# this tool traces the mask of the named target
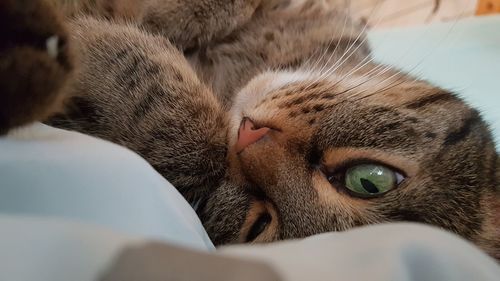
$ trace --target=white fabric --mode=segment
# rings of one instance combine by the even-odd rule
[[[179,193],[144,160],[134,153],[117,145],[81,134],[52,128],[38,123],[16,131],[0,140],[0,213],[17,215],[60,218],[108,227],[112,230],[151,239],[165,241],[199,249],[214,249],[212,244],[194,211]]]
[[[0,215],[0,280],[5,281],[96,281],[110,265],[113,260],[124,246],[140,244],[142,240],[92,225],[72,222],[67,220],[29,217]]]
[[[355,281],[359,280],[382,281],[472,281],[499,281],[500,267],[490,258],[469,243],[455,236],[427,226],[408,224],[388,224],[365,227],[341,233],[330,233],[316,236],[300,241],[290,241],[267,245],[235,246],[219,249],[218,254],[248,259],[262,260],[269,263],[285,281]],[[19,281],[95,281],[109,268],[124,246],[139,246],[146,241],[94,226],[57,219],[0,216],[0,280]],[[164,266],[168,266],[167,259]]]
[[[360,228],[341,233],[329,233],[313,237],[300,241],[291,241],[268,245],[230,247],[218,250],[223,254],[267,261],[275,268],[286,281],[347,281],[352,280],[393,281],[496,281],[500,280],[500,267],[495,261],[472,245],[458,237],[442,231],[427,226],[411,224],[386,224]]]

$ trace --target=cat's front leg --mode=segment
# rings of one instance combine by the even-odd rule
[[[185,50],[202,46],[214,40],[221,39],[225,37],[235,30],[246,24],[254,15],[258,11],[269,10],[290,2],[290,0],[171,0],[74,0],[70,1],[62,0],[48,0],[58,8],[62,13],[71,18],[83,14],[87,14],[98,17],[136,23],[151,32],[163,35],[181,50]]]
[[[43,120],[53,113],[61,109],[66,93],[62,90],[72,71],[73,64],[68,47],[68,40],[64,26],[55,10],[43,0],[1,0],[0,5],[0,134],[4,134],[10,129],[35,121]]]
[[[225,0],[150,0],[144,3],[141,22],[145,27],[151,31],[159,33],[166,37],[175,45],[184,50],[201,46],[211,41],[223,38],[249,21],[255,13],[257,9],[268,9],[284,1],[282,0],[235,0],[231,1]]]

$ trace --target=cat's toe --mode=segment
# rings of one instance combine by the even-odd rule
[[[0,97],[0,134],[5,133],[11,128],[35,121],[41,121],[60,109],[64,99],[64,93],[62,89],[73,69],[73,61],[70,50],[66,31],[62,20],[50,4],[39,0],[2,0],[0,4],[0,89],[2,93]]]

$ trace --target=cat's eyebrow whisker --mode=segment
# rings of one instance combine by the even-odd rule
[[[327,72],[320,74],[321,76],[311,82],[311,84],[333,73],[338,70],[343,63],[357,51],[362,44],[362,42],[358,47],[354,49],[348,57],[342,60],[340,65],[338,61],[335,65],[334,63],[334,68],[330,67]],[[374,60],[374,58],[370,58],[367,62],[366,59],[368,58],[365,58],[356,65],[353,70],[349,71],[343,78],[338,81],[340,82],[349,77],[370,62]],[[378,76],[380,76],[387,72],[391,67],[387,66],[380,71],[374,76],[368,78],[372,79]],[[354,44],[358,41],[359,37],[347,49],[344,53],[341,59],[348,53]],[[381,68],[378,66],[363,75],[370,75],[374,72],[379,70]],[[407,56],[410,52],[411,48],[409,48],[401,58],[401,59]],[[450,28],[447,35],[443,40],[448,37],[451,32],[453,28]],[[425,56],[417,65],[424,61],[430,54]],[[454,24],[455,25],[458,21],[457,19]],[[378,5],[381,3],[379,2],[376,4]],[[379,16],[379,23],[381,18]],[[366,40],[366,36],[363,42]],[[327,65],[329,61],[325,63]],[[367,25],[366,23],[364,29]],[[426,32],[429,30],[427,28]],[[368,20],[365,22],[368,23]]]
[[[381,75],[386,72],[392,68],[389,66],[377,65],[377,66],[373,68],[366,73],[362,74],[364,75],[359,78],[363,79],[362,82],[351,88],[348,91],[344,91],[338,94],[345,94],[350,91],[353,90],[358,87],[361,86],[371,80],[375,77]],[[353,74],[354,72],[349,75],[346,75],[341,78],[334,84],[332,88],[340,83],[344,80],[349,76]],[[375,59],[372,56],[367,62],[363,64],[363,66],[369,63]],[[374,75],[376,76],[372,76],[372,72],[373,73],[379,70],[379,69],[383,69]],[[364,61],[368,57],[365,57]],[[358,71],[361,67],[357,67],[359,68]]]
[[[356,102],[364,99],[376,95],[393,88],[398,86],[408,81],[404,80],[404,79],[399,82],[394,84],[391,83],[387,86],[386,87],[373,92],[367,95],[365,95],[357,99],[353,100],[351,98],[351,101]]]
[[[422,58],[413,68],[408,71],[405,72],[409,74],[410,74],[429,57],[430,57],[443,42],[446,41],[453,31],[458,23],[459,19],[466,13],[466,6],[468,5],[464,5],[464,8],[463,8],[461,13],[456,19],[441,40],[437,43],[435,47],[422,57]],[[405,53],[399,60],[403,59],[404,57],[408,55],[411,49],[410,47]],[[419,36],[419,39],[423,37],[430,29],[431,28],[427,28],[421,36]],[[419,41],[420,40],[415,40],[415,43]],[[413,47],[417,44],[412,44]]]
[[[344,53],[335,64],[330,67],[325,73],[325,76],[330,74],[333,73],[345,63],[359,48],[363,46],[363,45],[368,39],[367,35],[363,39],[355,49],[351,51],[352,47],[357,43],[362,35],[366,34],[367,29],[369,25],[368,24],[368,20],[370,20],[374,16],[376,11],[380,11],[379,10],[383,5],[385,0],[379,0],[381,1],[377,1],[376,5],[371,10],[370,14],[365,22],[365,23],[362,29],[359,33],[353,44],[349,45],[345,52]],[[377,23],[381,20],[381,16],[378,16]],[[348,56],[344,58],[344,56],[348,54],[349,52]]]
[[[375,60],[374,56],[371,55],[366,57],[353,67],[354,68],[350,71],[339,80],[340,81],[344,80],[348,78],[367,65]],[[369,76],[374,72],[379,70],[378,69],[383,67],[382,65],[378,65],[366,73],[362,75]],[[385,73],[385,69],[384,71],[378,72],[381,73]],[[379,23],[381,18],[382,17],[379,17]],[[369,77],[371,78],[373,78],[374,77]],[[391,67],[386,67],[389,68]],[[334,72],[333,70],[332,73]]]
[[[345,94],[357,88],[370,81],[372,79],[369,77],[364,76],[366,77],[362,77],[360,78],[364,78],[363,81],[341,92],[336,94],[336,96],[340,96]],[[338,83],[336,83],[329,88],[334,89],[335,85],[336,85],[341,81],[340,79]]]
[[[372,56],[367,56],[362,60],[350,71],[341,78],[338,80],[340,81],[344,80],[350,77],[365,66],[374,61],[374,57]],[[377,68],[376,66],[364,75],[369,75],[373,70]],[[338,81],[337,84],[339,83]]]
[[[415,69],[423,63],[436,49],[435,47],[434,49],[428,52],[416,65],[406,72],[409,74],[413,73]],[[382,75],[392,68],[392,66],[386,65],[382,70],[378,72],[375,76],[367,77],[367,79],[373,79]],[[458,22],[458,19],[457,19],[447,33],[437,45],[438,46],[444,42],[449,36]],[[396,73],[378,83],[376,86],[378,86],[399,75],[403,72],[397,71]],[[377,90],[371,94],[364,96],[358,100],[366,98],[387,90],[386,88],[381,90]],[[370,75],[374,70],[378,70],[380,65],[363,75],[367,76]],[[410,47],[400,59],[402,59],[408,55],[411,49]],[[367,91],[365,90],[357,93],[349,97],[358,96]],[[360,63],[356,67],[356,71],[349,72],[350,76],[362,67],[358,67]],[[339,81],[341,81],[349,76],[347,75]],[[428,27],[425,32],[426,32],[430,29]],[[358,85],[365,84],[363,82]],[[465,7],[462,11],[465,12]],[[363,66],[367,64],[368,63],[364,63]],[[418,81],[418,78],[414,79]],[[370,60],[373,61],[373,58]],[[394,87],[389,87],[392,88]]]
[[[338,105],[347,102],[351,102],[360,100],[377,94],[381,92],[397,86],[406,82],[408,81],[403,79],[398,83],[392,86],[390,86],[393,82],[390,83],[386,89],[378,90],[372,93],[362,97],[356,100],[353,100],[352,97],[357,96],[362,92],[360,92],[356,93],[347,97],[347,98],[341,100],[333,104],[334,105]],[[363,80],[363,81],[336,95],[343,95],[357,88],[370,81],[370,77],[361,77],[366,79]],[[397,74],[402,75],[402,72],[398,72]],[[390,77],[394,79],[394,75]]]
[[[364,90],[360,92],[354,94],[348,97],[350,100],[355,102],[375,95],[400,85],[406,81],[408,81],[406,79],[402,79],[399,83],[394,84],[392,84],[398,80],[398,76],[404,76],[404,73],[401,71],[396,71],[394,74],[376,84],[374,87],[375,88],[381,85],[394,78],[396,78],[396,80],[395,81],[391,81],[388,85],[384,86],[386,88],[380,88],[369,94],[363,96],[358,99],[353,100],[352,98],[355,97],[359,96],[366,92],[368,90]],[[419,65],[414,66],[411,71],[414,71]],[[392,67],[388,66],[385,68],[385,72],[386,71]],[[413,80],[416,81],[420,79],[416,78]]]
[[[328,76],[321,73],[326,73],[329,71],[323,72],[323,71],[325,67],[327,67],[331,60],[336,54],[337,51],[344,36],[346,26],[350,15],[349,11],[350,1],[346,1],[349,2],[349,3],[345,3],[344,14],[344,23],[343,28],[341,34],[338,39],[335,48],[326,62],[323,63],[323,65],[319,71],[318,70],[319,76],[311,81],[309,83],[305,88],[308,89],[317,82],[324,78]],[[351,32],[348,38],[349,38],[347,44],[349,47],[351,44],[351,39],[353,30],[351,28]],[[321,62],[321,60],[325,57],[323,56],[319,58],[318,57],[317,63]],[[325,55],[328,51],[328,48],[324,48]],[[330,42],[333,40],[334,36],[333,34]],[[357,39],[353,42],[353,46],[354,45]],[[346,51],[345,50],[342,56],[344,56]],[[382,1],[386,1],[384,0],[379,0]],[[366,24],[365,27],[363,28],[366,28]]]
[[[345,94],[359,87],[372,80],[373,76],[370,75],[381,68],[383,69],[378,73],[375,74],[380,76],[381,72],[386,72],[392,68],[389,66],[378,65],[372,69],[359,78],[363,79],[361,80],[363,81],[349,88],[348,89],[336,94],[336,96],[344,95]],[[335,87],[341,82],[345,79],[345,77],[341,77],[337,82],[327,88],[330,90],[335,90]],[[373,61],[373,57],[371,57],[365,64],[369,63],[369,62]],[[368,58],[367,56],[365,59]]]
[[[359,50],[368,39],[367,40],[368,36],[364,36],[363,40],[359,43],[355,49],[351,51],[352,47],[354,47],[357,42],[358,44],[358,42],[362,35],[366,34],[366,30],[368,26],[368,21],[366,21],[362,29],[357,36],[353,43],[350,45],[348,47],[344,53],[335,64],[330,67],[321,77],[321,79],[330,75],[340,68],[343,65],[347,62],[349,58]],[[369,17],[370,18],[373,16],[374,12],[378,10],[381,7],[385,0],[379,0],[374,8],[373,8]],[[350,54],[346,57],[344,56],[348,54]],[[329,63],[327,61],[325,65]],[[380,16],[379,19],[377,20],[380,20]]]
[[[329,60],[330,60],[333,55],[337,50],[345,31],[349,17],[348,8],[348,6],[346,5],[343,12],[344,14],[344,21],[342,29],[341,34]],[[326,48],[324,48],[322,54],[316,59],[314,65],[310,67],[312,68],[310,69],[315,69],[327,53],[331,45],[335,38],[333,34],[332,35]],[[314,81],[304,88],[308,89],[309,87],[315,83]]]
[[[340,68],[359,48],[363,46],[367,39],[367,36],[365,36],[355,49],[351,51],[351,49],[360,39],[361,35],[365,34],[366,29],[368,26],[368,21],[366,21],[362,29],[359,33],[357,37],[352,44],[348,43],[348,47],[346,50],[336,63],[329,68],[328,70],[323,73],[321,73],[319,77],[311,82],[312,85],[316,82],[329,76]],[[385,0],[380,0],[372,10],[369,18],[371,18],[374,12],[379,9]],[[366,63],[359,67],[367,58],[366,57],[354,67],[358,69],[356,71],[367,64],[371,61],[373,61],[373,57]],[[347,74],[334,85],[336,85],[351,74],[353,74],[350,72]],[[349,54],[348,56],[344,58],[345,54]],[[324,64],[328,65],[329,61]]]
[[[319,71],[320,75],[315,79],[310,82],[307,88],[317,82],[324,78],[329,76],[333,73],[345,63],[366,41],[367,37],[365,36],[359,45],[355,49],[351,51],[352,47],[358,42],[360,38],[365,32],[368,26],[368,22],[379,8],[381,8],[381,6],[385,0],[379,0],[374,8],[372,8],[370,14],[365,22],[365,24],[352,44],[349,36],[348,48],[344,52],[337,62],[329,67],[327,71],[323,71],[325,66],[328,66],[332,57],[334,56],[337,49],[343,37],[343,31],[339,39],[337,45],[335,49],[323,66]],[[359,63],[354,67],[357,67],[363,63],[367,59],[365,58]],[[362,67],[369,63],[369,62],[358,68],[358,70]],[[381,20],[380,15],[377,21]],[[346,22],[343,24],[346,24],[347,20],[347,14],[346,16]],[[344,57],[348,54],[349,54],[345,59]],[[374,59],[370,59],[371,62]],[[343,80],[339,80],[339,82]]]
[[[389,81],[394,78],[396,78],[394,82],[397,81],[398,76],[404,76],[403,72],[398,70],[392,75],[379,82],[375,85],[372,87],[376,89],[378,86],[382,85],[388,81]],[[386,66],[374,76],[368,77],[366,78],[371,80],[384,74],[388,71],[392,69],[392,67],[390,66]],[[369,89],[366,89],[359,92],[349,96],[348,98],[351,99],[354,97],[359,96],[366,92]],[[374,91],[377,92],[381,89],[380,88],[377,90]],[[392,82],[389,82],[389,86]]]
[[[362,81],[354,86],[338,94],[339,95],[344,95],[357,88],[372,80],[375,77],[382,75],[386,72],[393,68],[390,66],[386,66],[378,65],[362,76],[359,78],[363,80]],[[395,74],[384,80],[376,84],[375,87],[393,78],[394,76],[401,75],[402,71],[397,71]],[[347,100],[355,96],[357,96],[367,91],[365,90],[347,96]],[[371,76],[371,73],[376,71],[380,69],[381,67],[381,70],[373,76]],[[341,78],[337,84],[343,80],[345,78]]]
[[[346,5],[344,13],[345,19],[343,29],[340,36],[337,41],[335,48],[327,60],[323,65],[318,72],[321,73],[322,73],[325,67],[327,67],[328,64],[336,53],[338,48],[340,44],[344,34],[345,28],[347,26],[347,22],[349,17],[348,5]],[[350,42],[352,34],[352,29],[349,37],[348,45],[352,42]],[[326,54],[328,52],[328,48],[327,48],[324,50]],[[320,62],[324,58],[321,58]],[[318,78],[319,81],[322,78]],[[314,84],[316,82],[314,82],[310,84]],[[334,37],[332,36],[332,41]]]

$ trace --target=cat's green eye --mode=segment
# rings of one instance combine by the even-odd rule
[[[344,180],[345,178],[345,187],[354,193],[363,196],[370,196],[382,194],[396,187],[404,179],[402,175],[385,166],[377,164],[363,164],[354,166],[346,170]]]

